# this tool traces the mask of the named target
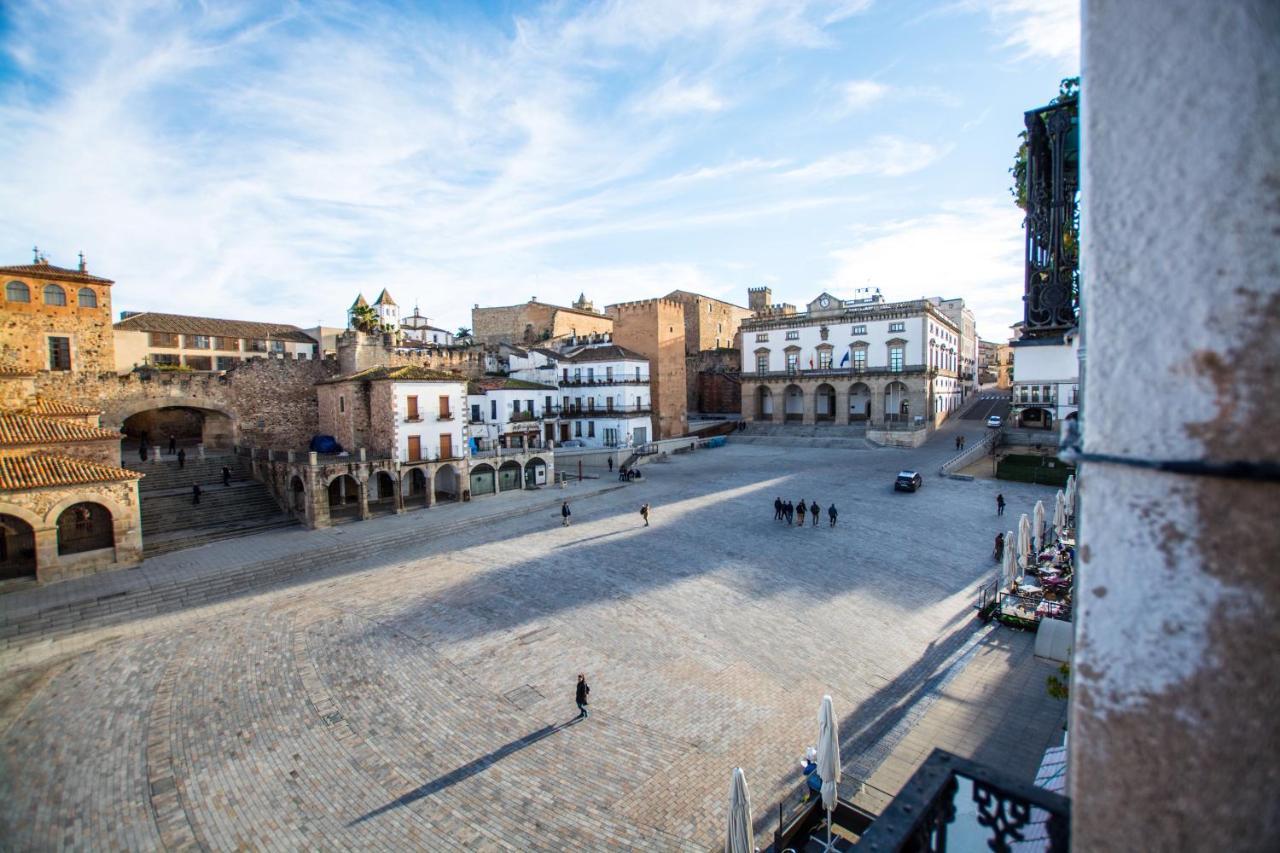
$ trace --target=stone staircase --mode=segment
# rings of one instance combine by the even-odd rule
[[[743,432],[733,434],[730,438],[733,443],[822,448],[865,450],[878,446],[866,439],[866,427],[862,424],[781,424],[751,422]]]
[[[141,510],[144,556],[151,556],[219,540],[297,524],[291,517],[283,513],[266,487],[250,478],[246,466],[237,458],[229,455],[187,460],[182,469],[170,458],[157,462],[126,461],[125,466],[145,474],[140,484]],[[202,489],[200,505],[192,504],[192,485],[199,483]],[[232,470],[230,486],[222,485],[222,468],[225,464]]]

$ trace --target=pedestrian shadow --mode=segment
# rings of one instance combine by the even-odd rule
[[[578,716],[566,722],[546,726],[500,747],[493,751],[453,770],[349,822],[346,826],[350,828],[398,808],[406,806],[444,790],[477,774],[507,757],[581,721]]]
[[[557,545],[556,548],[563,548],[576,546],[586,542],[604,539],[620,535],[631,531],[629,528],[622,530],[618,530],[579,539]]]

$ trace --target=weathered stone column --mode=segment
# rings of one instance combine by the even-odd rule
[[[436,505],[435,482],[436,469],[429,465],[426,470],[427,484],[426,482],[427,494],[427,507],[430,508]]]
[[[360,520],[368,520],[371,516],[368,504],[368,484],[367,480],[357,480],[360,509]]]
[[[57,579],[59,572],[59,561],[57,547],[57,529],[55,524],[48,527],[40,528],[33,528],[36,557],[37,581],[42,583]]]
[[[849,385],[847,381],[839,385],[835,385],[835,403],[834,422],[838,425],[848,425],[850,422],[850,416]]]
[[[802,423],[808,425],[812,425],[816,423],[816,383],[810,382],[799,384],[803,395],[803,408]]]

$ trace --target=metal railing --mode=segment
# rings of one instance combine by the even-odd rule
[[[565,406],[555,407],[557,415],[562,418],[594,418],[627,417],[652,414],[652,405],[647,403],[624,406],[616,406],[612,408]]]
[[[995,769],[936,748],[861,837],[858,846],[874,850],[937,853],[947,850],[949,836],[955,849],[986,849],[1006,851],[1023,848],[1062,853],[1070,849],[1070,799],[1016,779]]]
[[[922,364],[910,364],[897,369],[888,366],[867,368],[841,367],[803,369],[799,368],[793,370],[741,373],[744,381],[754,378],[760,380],[776,380],[796,378],[854,378],[862,376],[892,375],[927,372],[934,369]]]
[[[563,387],[591,387],[621,385],[645,385],[650,384],[650,376],[634,377],[619,377],[609,378],[582,378],[560,379],[558,384]]]

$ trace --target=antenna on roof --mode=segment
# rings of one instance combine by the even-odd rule
[[[39,263],[40,257],[38,246],[33,246],[33,264]]]

